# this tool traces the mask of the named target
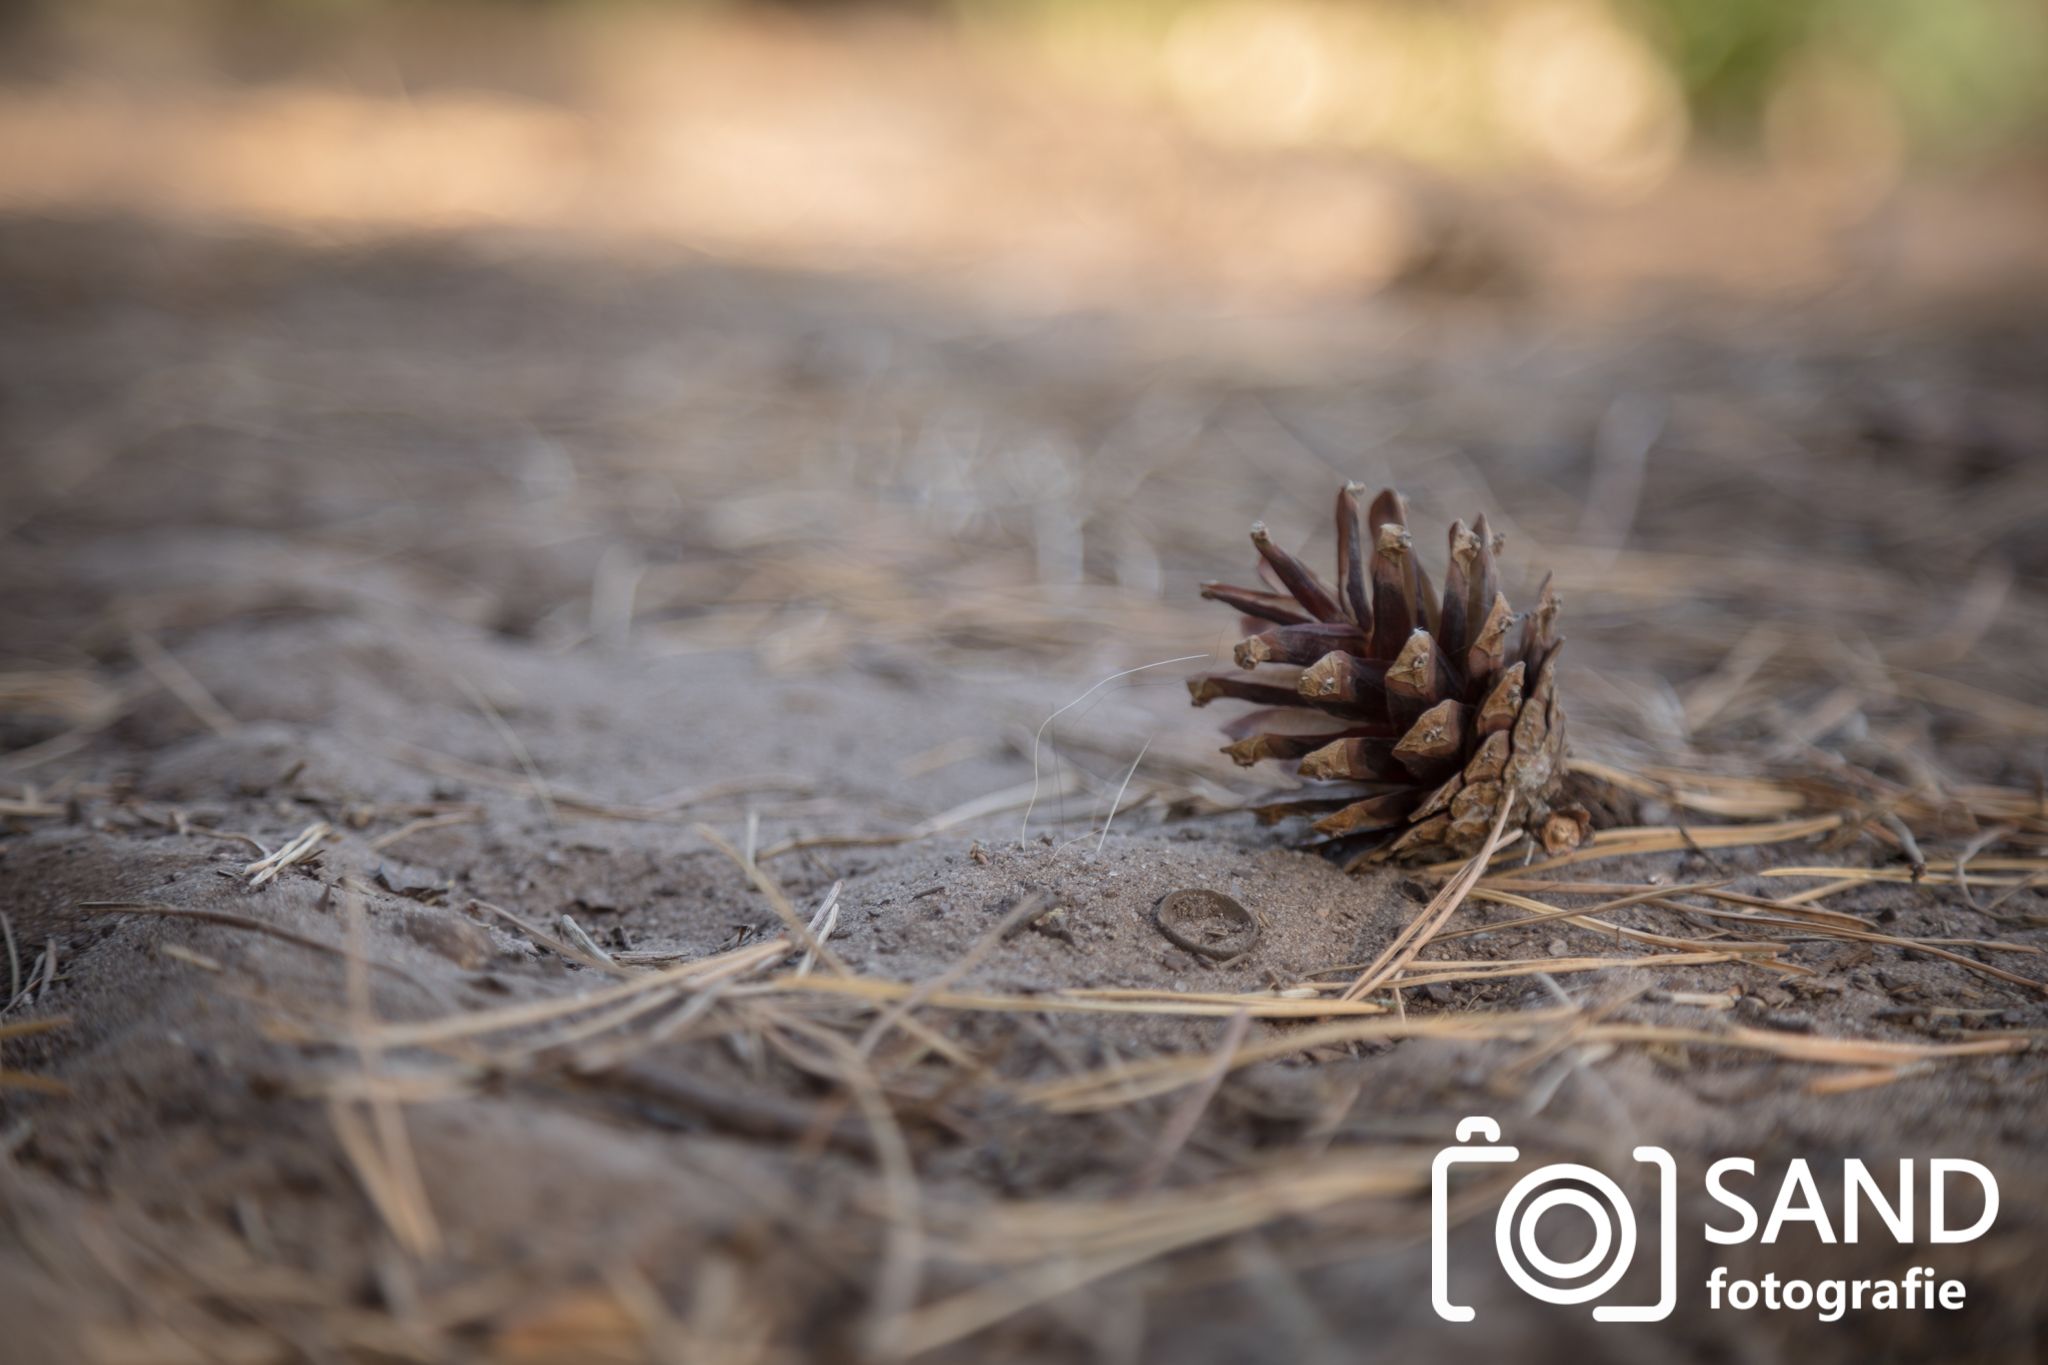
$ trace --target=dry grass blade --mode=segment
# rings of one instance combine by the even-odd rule
[[[1575,1041],[1588,1044],[1690,1045],[1760,1053],[1792,1061],[1865,1067],[2016,1052],[2038,1045],[2031,1033],[1989,1033],[1961,1043],[1929,1044],[1799,1035],[1742,1027],[1716,1031],[1608,1020],[1590,1022],[1574,1007],[1512,1012],[1475,1012],[1408,1019],[1386,1017],[1324,1023],[1244,1045],[1233,1060],[1236,1068],[1329,1046],[1360,1042],[1419,1038],[1535,1042],[1571,1029]],[[1059,1113],[1092,1112],[1175,1091],[1203,1072],[1208,1057],[1151,1057],[1075,1076],[1020,1087],[1018,1098]]]
[[[800,850],[837,847],[886,847],[918,842],[976,820],[1030,805],[1042,792],[1036,782],[1005,789],[974,799],[897,832],[870,835],[850,834],[828,834],[790,838],[760,851],[756,861],[769,861]],[[1068,795],[1080,790],[1083,779],[1079,773],[1068,772],[1056,783],[1052,795]]]
[[[264,921],[230,912],[183,907],[143,901],[88,901],[75,903],[74,909],[110,913],[138,914],[185,919],[251,932],[316,951],[348,958],[352,950],[344,946],[337,946]],[[437,994],[427,984],[397,965],[369,959],[367,966],[406,982],[427,994]]]
[[[67,1096],[71,1093],[68,1085],[55,1079],[0,1066],[0,1090],[21,1090],[57,1097]],[[53,1016],[48,1018],[0,1024],[0,1040],[19,1039],[63,1028],[71,1022],[68,1016]]]
[[[60,817],[66,813],[65,807],[56,803],[38,800],[31,797],[0,797],[0,820],[11,820]]]
[[[952,1344],[1038,1305],[1147,1262],[1285,1218],[1311,1217],[1324,1210],[1366,1199],[1404,1199],[1428,1187],[1427,1161],[1418,1157],[1347,1154],[1167,1194],[1107,1202],[1049,1201],[978,1212],[974,1240],[957,1251],[963,1259],[1023,1265],[991,1282],[920,1307],[906,1317],[895,1337],[901,1350],[913,1355]]]
[[[1875,882],[1920,884],[1930,875],[1950,877],[1952,885],[1993,886],[2011,886],[2019,884],[2024,878],[1983,876],[1976,872],[1961,872],[1952,860],[1934,860],[1919,869],[1892,867],[1866,868],[1818,866],[1794,866],[1761,869],[1757,875],[1776,878],[1829,878],[1844,884]],[[1976,866],[1990,872],[2011,871],[2038,875],[2048,871],[2048,859],[1995,859],[1977,858]]]
[[[1084,692],[1048,715],[1033,734],[1031,756],[1033,775],[1020,824],[1019,847],[1028,842],[1030,817],[1037,801],[1041,774],[1040,758],[1041,744],[1046,732],[1063,715],[1081,705],[1104,688],[1120,680],[1148,670],[1209,658],[1208,654],[1191,654],[1152,662],[1115,673],[1098,681]]]
[[[374,1040],[384,1048],[431,1045],[543,1025],[679,986],[696,988],[740,976],[788,956],[793,949],[789,940],[780,937],[664,970],[638,973],[615,985],[568,998],[523,1002],[493,1010],[471,1011],[415,1022],[381,1024],[374,1030]]]
[[[1787,816],[1818,806],[1844,812],[1878,810],[1878,815],[1939,828],[1960,817],[1968,828],[2009,823],[2011,832],[2048,832],[2048,793],[2032,788],[1967,785],[1947,786],[1928,779],[1920,787],[1908,788],[1836,763],[1818,771],[1807,769],[1783,777],[1707,772],[1652,764],[1634,771],[1587,758],[1574,758],[1569,765],[1573,771],[1623,791],[1729,819],[1756,820]]]
[[[1854,821],[1847,814],[1831,814],[1768,824],[1696,827],[1658,826],[1613,828],[1595,831],[1585,846],[1571,852],[1542,859],[1517,870],[1527,875],[1592,861],[1652,853],[1755,846],[1797,841],[1828,833]],[[1445,862],[1431,865],[1425,871],[1441,874],[1457,871],[1464,863]]]
[[[835,881],[807,926],[821,944],[828,942],[838,923],[839,898],[844,886],[844,881]],[[807,950],[798,964],[797,975],[808,975],[815,967],[818,958],[815,953]]]
[[[1813,1078],[1805,1087],[1807,1093],[1817,1095],[1838,1095],[1876,1088],[1912,1078],[1932,1074],[1933,1066],[1924,1062],[1898,1066],[1883,1066],[1856,1070]]]
[[[1972,972],[2048,995],[2048,984],[1977,961],[1927,941],[1837,926],[1774,918],[1757,914],[1716,911],[1670,905],[1669,908],[1755,925],[1800,931],[1810,935],[1882,944],[1949,961]],[[1984,945],[2019,952],[2034,953],[2040,951],[2026,945]]]
[[[343,895],[350,951],[345,958],[349,1030],[360,1064],[368,1121],[351,1100],[336,1095],[327,1106],[332,1126],[365,1191],[395,1239],[415,1259],[437,1255],[442,1239],[416,1162],[399,1102],[382,1084],[373,997],[365,963],[366,931],[360,897],[346,890]]]
[[[1489,875],[1475,889],[1474,896],[1539,909],[1541,918],[1596,914],[1633,904],[1688,895],[1775,910],[1801,920],[1853,928],[1872,928],[1871,920],[1846,912],[1812,908],[1791,898],[1773,899],[1730,890],[1724,881],[1672,885],[1616,883],[1570,883]],[[1535,892],[1569,895],[1620,896],[1619,900],[1566,912],[1518,894]],[[1509,928],[1535,920],[1524,920],[1490,927]],[[1477,929],[1457,931],[1457,935],[1486,931],[1487,925]]]
[[[1141,1194],[1148,1193],[1160,1183],[1199,1123],[1201,1116],[1231,1070],[1233,1059],[1249,1031],[1251,1015],[1242,1010],[1230,1017],[1214,1055],[1214,1061],[1176,1108],[1161,1132],[1158,1142],[1134,1181],[1134,1192]]]
[[[813,783],[781,774],[727,779],[665,794],[643,803],[613,801],[550,782],[542,784],[556,809],[599,818],[642,823],[669,823],[678,820],[688,809],[730,797],[775,792],[803,793],[813,790]],[[430,773],[520,795],[538,797],[542,789],[529,777],[399,741],[389,747],[398,761]]]
[[[1101,855],[1115,817],[1122,809],[1123,800],[1131,781],[1151,746],[1152,740],[1149,736],[1134,758],[1110,804],[1095,850],[1097,857]]]
[[[287,868],[305,861],[315,853],[319,846],[333,831],[328,822],[320,821],[308,826],[290,841],[272,853],[246,865],[243,870],[252,887],[259,887],[274,879]]]
[[[799,915],[779,885],[759,866],[758,862],[745,856],[710,825],[697,824],[693,831],[733,861],[767,900],[794,940],[837,975],[848,976],[853,974],[843,960],[819,938]]]
[[[638,969],[619,963],[608,954],[600,953],[594,955],[582,948],[550,933],[511,911],[484,901],[472,900],[469,906],[510,923],[537,945],[545,947],[567,960],[599,972],[626,979],[632,979],[642,974]]]
[[[558,823],[557,807],[551,787],[525,743],[486,694],[457,669],[449,667],[445,671],[463,694],[485,719],[526,775],[531,794],[538,801],[549,824]]]
[[[872,1135],[888,1198],[889,1216],[882,1257],[877,1272],[866,1336],[870,1355],[891,1360],[909,1354],[900,1336],[905,1317],[916,1301],[921,1280],[925,1244],[920,1195],[912,1155],[886,1095],[861,1052],[828,1029],[806,1030],[808,1035],[839,1068],[839,1078],[858,1105]]]
[[[1152,1015],[1167,1017],[1227,1017],[1241,1010],[1264,1019],[1318,1019],[1340,1016],[1384,1014],[1385,1006],[1363,1001],[1336,1001],[1263,994],[1201,995],[1167,991],[1074,989],[1037,995],[1010,995],[939,991],[922,996],[920,1005],[931,1008],[988,1013],[1063,1013]],[[864,977],[824,978],[813,975],[778,977],[734,991],[740,997],[810,994],[856,999],[882,1005],[907,999],[919,989],[916,985]]]
[[[903,1020],[919,1005],[943,993],[948,987],[968,974],[1004,940],[1044,915],[1051,907],[1051,901],[1040,894],[1027,897],[980,937],[950,966],[917,985],[882,1014],[866,1031],[856,1048],[860,1055],[869,1057],[889,1030]]]
[[[72,1092],[67,1084],[59,1080],[9,1068],[0,1067],[0,1090],[13,1090],[30,1092],[58,1098],[68,1097]]]
[[[1929,674],[1894,668],[1891,677],[1901,691],[1924,700],[1951,707],[1971,715],[1985,718],[2005,731],[2037,737],[2048,736],[2048,708],[2033,705],[1965,683]]]
[[[1500,846],[1510,813],[1516,804],[1512,790],[1502,802],[1485,843],[1456,876],[1437,892],[1431,901],[1344,993],[1342,999],[1358,1000],[1384,984],[1407,966],[1462,904],[1485,871],[1488,863]]]
[[[613,957],[571,916],[565,913],[559,916],[564,932],[586,954],[615,972],[623,970]]]
[[[199,719],[218,735],[227,736],[238,732],[239,724],[192,673],[156,640],[145,632],[135,630],[130,632],[130,645],[137,658],[157,681]]]
[[[1649,970],[1751,961],[1754,955],[1730,950],[1717,943],[1711,951],[1650,954],[1638,957],[1561,957],[1496,961],[1415,963],[1387,984],[1402,987],[1497,981],[1540,973],[1561,975],[1617,970]]]
[[[481,811],[470,809],[417,818],[368,842],[367,847],[370,851],[380,852],[418,834],[432,830],[480,822]]]
[[[1591,777],[1631,794],[1660,800],[1679,807],[1733,819],[1762,819],[1789,816],[1809,804],[1805,793],[1765,779],[1662,769],[1631,770],[1575,755],[1567,764],[1572,772]]]
[[[1671,887],[1649,886],[1595,905],[1574,909],[1547,907],[1520,919],[1472,926],[1440,933],[1435,937],[1438,942],[1511,930],[1560,919],[1588,917],[1661,898],[1703,891],[1722,883],[1699,883],[1686,886]],[[1473,893],[1475,899],[1496,899],[1503,904],[1524,904],[1523,898],[1508,899],[1487,895],[1501,890],[1553,890],[1551,884],[1539,882],[1523,884],[1505,882],[1492,878],[1483,878]],[[1539,905],[1543,903],[1530,900],[1526,904]]]
[[[45,1018],[0,1024],[0,1040],[23,1038],[67,1027],[71,1021],[69,1016],[52,1016]]]
[[[0,669],[0,715],[50,717],[80,728],[97,728],[109,723],[122,709],[122,693],[90,672],[78,669]]]
[[[1514,892],[1491,889],[1483,883],[1472,891],[1473,898],[1533,911],[1527,918],[1500,926],[1482,926],[1480,932],[1496,927],[1505,928],[1553,919],[1597,932],[1606,937],[1683,951],[1697,950],[1699,940],[1636,929],[1593,917],[1591,913],[1560,913],[1557,908]],[[1756,965],[1777,971],[1809,974],[1811,969],[1792,964],[1765,960],[1784,951],[1781,943],[1766,941],[1755,942],[1718,939],[1713,944],[1717,951],[1734,954]]]

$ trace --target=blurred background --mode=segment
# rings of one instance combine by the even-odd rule
[[[2041,262],[2044,129],[2048,129],[2048,11],[2034,0],[1007,0],[767,5],[593,0],[13,0],[0,9],[0,211],[60,214],[130,212],[330,234],[517,230],[623,250],[680,248],[770,265],[914,275],[1045,307],[1165,294],[1268,304],[1351,297],[1413,279],[1461,287],[1545,284],[1589,300],[1644,281],[1704,280],[1723,288],[1814,291],[1851,280],[1892,290],[1976,286]]]
[[[269,589],[370,561],[411,574],[385,597],[556,651],[627,645],[686,655],[737,649],[785,672],[892,650],[918,661],[1110,669],[1227,644],[1228,625],[1195,602],[1197,580],[1240,573],[1254,516],[1320,558],[1336,481],[1398,482],[1429,526],[1485,509],[1515,535],[1512,570],[1557,569],[1590,693],[1635,669],[1633,728],[1685,745],[1734,714],[1723,685],[1787,706],[1838,682],[1875,637],[1926,669],[1956,661],[1988,631],[2021,641],[2043,574],[2037,456],[2048,420],[2038,389],[2048,251],[2048,10],[2034,0],[981,0],[886,5],[392,0],[15,0],[0,10],[0,547],[58,603],[88,574],[45,550],[121,546],[116,596],[168,574]],[[37,659],[80,659],[70,627],[13,631]],[[1971,665],[1986,679],[2039,670],[2023,644]],[[1912,687],[1866,676],[1863,699],[1887,706]],[[1756,638],[1760,599],[1786,624]]]

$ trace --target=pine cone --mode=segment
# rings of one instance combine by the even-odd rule
[[[1205,583],[1202,596],[1239,609],[1253,633],[1236,646],[1236,662],[1257,676],[1207,675],[1188,680],[1195,706],[1226,696],[1262,706],[1225,728],[1235,742],[1223,749],[1244,767],[1266,758],[1295,762],[1311,786],[1260,809],[1265,820],[1323,812],[1312,824],[1318,841],[1344,853],[1404,857],[1469,856],[1482,847],[1503,802],[1514,796],[1514,815],[1553,854],[1577,846],[1589,827],[1584,808],[1557,805],[1565,753],[1564,716],[1555,693],[1558,601],[1546,576],[1535,612],[1517,617],[1496,585],[1495,559],[1503,545],[1480,516],[1472,530],[1455,521],[1449,531],[1449,562],[1441,596],[1414,553],[1402,498],[1391,489],[1381,492],[1361,519],[1362,485],[1349,484],[1338,493],[1336,587],[1329,586],[1255,524],[1251,534],[1262,560],[1261,574],[1286,593]]]

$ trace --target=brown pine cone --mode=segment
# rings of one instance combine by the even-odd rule
[[[1309,787],[1260,809],[1265,820],[1315,813],[1313,841],[1347,854],[1417,858],[1471,855],[1482,846],[1503,803],[1513,796],[1513,815],[1553,854],[1577,846],[1589,828],[1584,808],[1557,805],[1565,751],[1564,716],[1556,695],[1558,601],[1546,576],[1535,612],[1517,616],[1496,586],[1495,559],[1503,545],[1480,516],[1472,530],[1453,522],[1443,592],[1439,594],[1413,551],[1403,500],[1392,489],[1381,491],[1361,518],[1362,485],[1350,484],[1338,493],[1336,584],[1330,587],[1256,525],[1251,532],[1264,576],[1284,592],[1205,583],[1202,596],[1239,609],[1253,633],[1236,646],[1236,662],[1255,676],[1205,675],[1188,680],[1195,706],[1226,696],[1261,706],[1225,728],[1234,741],[1223,750],[1245,767],[1265,758],[1296,762]]]

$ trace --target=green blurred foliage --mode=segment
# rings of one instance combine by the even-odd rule
[[[1663,55],[1685,93],[1699,131],[1720,140],[1746,141],[1756,134],[1772,94],[1797,64],[1823,58],[1867,72],[1891,93],[1908,134],[1921,143],[1944,145],[2048,140],[2048,0],[1588,0],[1606,4],[1618,18],[1641,31]],[[1164,29],[1174,16],[1211,0],[938,0],[934,7],[982,24],[1013,20],[1049,25],[1099,20],[1113,10],[1127,23]],[[1424,10],[1449,8],[1476,15],[1547,0],[1325,0]]]
[[[1643,34],[1663,55],[1688,99],[1697,131],[1722,140],[1745,141],[1757,133],[1772,94],[1796,65],[1822,58],[1868,73],[1888,92],[1912,141],[1945,148],[2048,141],[2048,0],[1576,0],[1601,5]],[[1215,0],[0,0],[0,21],[67,8],[189,13],[197,22],[312,21],[327,25],[431,9],[562,15],[643,7],[706,13],[759,11],[827,15],[873,10],[955,20],[988,32],[1009,25],[1043,30],[1115,24],[1129,30],[1163,33],[1177,16]],[[1519,6],[1557,0],[1271,0],[1286,3],[1450,11],[1478,19]]]
[[[1696,118],[1703,128],[1729,131],[1751,127],[1788,63],[1813,43],[1822,10],[1835,7],[1830,0],[1625,0],[1625,8],[1666,55],[1691,103]]]
[[[1907,128],[1920,140],[1945,144],[2039,138],[2048,124],[2048,7],[2039,0],[1622,0],[1622,10],[1644,30],[1670,60],[1703,130],[1724,135],[1752,133],[1773,90],[1795,62],[1821,56],[1868,70],[1894,95]]]

